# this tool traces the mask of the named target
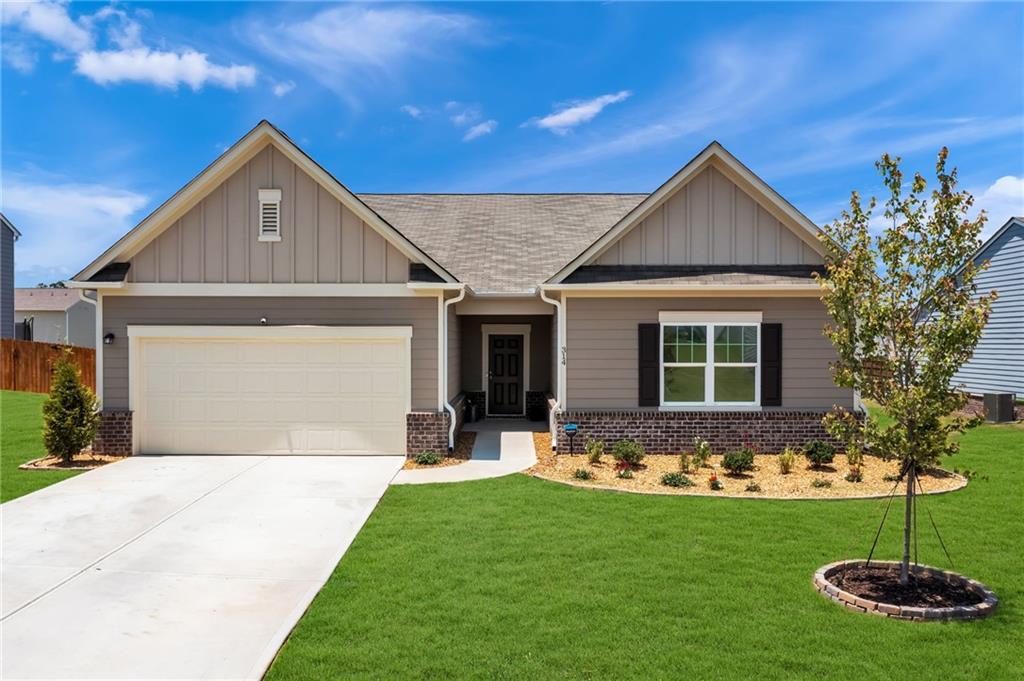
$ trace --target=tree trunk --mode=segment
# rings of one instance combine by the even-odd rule
[[[903,554],[900,575],[900,584],[905,587],[909,583],[911,540],[913,506],[916,482],[915,477],[916,470],[915,465],[912,461],[908,466],[906,474],[905,517],[904,521]]]

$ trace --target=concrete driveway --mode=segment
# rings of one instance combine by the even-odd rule
[[[401,466],[402,457],[298,457],[198,456],[190,457],[135,457],[76,477],[2,505],[0,678],[259,679],[297,620],[325,582]]]

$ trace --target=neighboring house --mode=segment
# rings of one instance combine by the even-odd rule
[[[581,437],[639,438],[650,452],[681,451],[699,434],[720,448],[751,442],[770,449],[825,436],[819,420],[834,405],[854,408],[854,393],[833,384],[828,363],[837,357],[822,331],[827,316],[811,273],[823,270],[823,250],[814,225],[717,143],[712,143],[652,194],[355,195],[265,120],[75,277],[70,285],[96,291],[103,344],[97,354],[98,391],[105,409],[96,449],[113,453],[402,453],[450,447],[470,399],[491,416],[549,415],[556,439],[570,421],[579,425]]]
[[[74,289],[46,288],[15,288],[15,321],[20,333],[19,339],[41,342],[59,343],[82,347],[96,347],[96,304],[90,300],[82,300],[82,291]]]
[[[1024,397],[1024,218],[1016,217],[1007,221],[971,258],[978,266],[987,261],[989,267],[975,277],[979,294],[996,290],[998,295],[992,306],[990,317],[972,357],[954,377],[953,383],[967,392],[976,395],[994,392],[1009,392]]]
[[[11,222],[0,212],[0,338],[14,338],[14,244],[21,235]]]

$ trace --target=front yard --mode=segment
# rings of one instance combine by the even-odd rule
[[[42,441],[42,419],[41,406],[47,395],[27,392],[0,391],[0,502],[9,501],[77,474],[81,471],[39,471],[19,470],[19,466],[27,461],[41,457],[46,453]]]
[[[985,426],[964,434],[962,453],[945,467],[976,470],[980,475],[962,491],[919,500],[922,511],[932,510],[958,570],[991,585],[1003,602],[994,617],[974,623],[922,624],[886,620],[843,610],[815,593],[810,580],[815,568],[838,558],[865,556],[883,507],[880,500],[784,501],[689,497],[657,497],[578,489],[521,475],[474,483],[391,487],[268,672],[268,679],[388,678],[575,679],[739,678],[876,679],[921,678],[1017,678],[1024,661],[1024,577],[1020,569],[1024,531],[1024,427]],[[946,565],[930,527],[921,522],[922,561]],[[898,519],[891,513],[880,557],[898,558]]]

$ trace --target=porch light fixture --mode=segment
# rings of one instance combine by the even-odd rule
[[[106,345],[113,345],[115,338],[115,334],[111,332],[103,335],[103,343]]]

